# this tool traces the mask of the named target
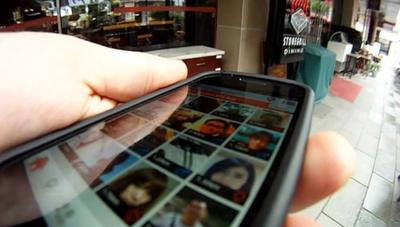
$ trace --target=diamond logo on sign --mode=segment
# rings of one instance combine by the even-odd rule
[[[293,28],[296,32],[298,34],[299,34],[307,27],[308,23],[308,19],[303,10],[301,8],[297,10],[290,16],[290,23]]]

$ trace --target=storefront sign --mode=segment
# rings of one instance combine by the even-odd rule
[[[270,66],[272,65],[293,63],[302,61],[304,58],[304,48],[306,44],[306,37],[308,34],[310,21],[308,17],[310,12],[310,7],[309,0],[285,0],[283,1],[271,1],[267,39],[267,52],[266,65]]]
[[[287,4],[288,8],[286,9],[284,29],[281,40],[281,50],[280,63],[284,64],[302,61],[304,58],[304,48],[306,45],[306,36],[308,32],[309,20],[305,12],[308,10],[306,2],[308,1],[299,1],[303,4],[297,4],[293,8],[293,4],[300,2],[298,1],[292,1],[291,4]]]
[[[304,48],[306,45],[306,38],[305,36],[289,35],[285,35],[284,33],[283,38],[283,54],[284,56],[293,55],[303,54],[304,50]]]
[[[298,34],[300,34],[302,32],[307,28],[309,21],[303,10],[303,9],[300,8],[294,12],[290,17],[290,24],[296,32]]]

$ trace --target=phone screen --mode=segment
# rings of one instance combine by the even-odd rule
[[[194,82],[97,124],[49,148],[22,160],[19,164],[20,179],[25,179],[25,193],[14,192],[22,197],[14,196],[13,202],[28,217],[17,222],[35,225],[40,224],[50,226],[171,226],[239,226],[257,204],[260,187],[268,187],[266,180],[275,161],[279,160],[279,153],[283,152],[300,107],[304,91],[291,85],[242,77],[212,77]],[[12,174],[12,166],[1,171],[1,175]]]

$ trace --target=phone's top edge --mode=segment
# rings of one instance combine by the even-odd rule
[[[107,116],[115,114],[118,112],[123,111],[136,105],[144,101],[155,97],[163,93],[176,89],[192,82],[205,76],[215,74],[219,74],[219,72],[212,71],[214,72],[207,72],[201,73],[182,81],[176,83],[167,87],[159,89],[159,90],[152,93],[127,102],[117,108],[106,111],[97,115],[73,124],[65,128],[55,131],[49,133],[33,139],[24,143],[20,144],[5,151],[0,154],[0,167],[7,161],[18,156],[22,155],[27,152],[31,150],[36,149],[49,141],[62,137],[69,133],[73,132],[81,128],[85,127],[89,127],[99,122],[99,120]]]
[[[248,73],[244,72],[225,71],[221,71],[220,73],[230,76],[236,75],[247,77],[252,77],[261,78],[261,79],[266,77],[270,80],[278,82],[283,82],[289,84],[298,86],[303,88],[308,92],[312,93],[313,92],[311,88],[307,85],[297,81],[293,80],[278,78],[270,75],[260,74],[253,74],[249,75]]]
[[[59,139],[70,133],[74,132],[81,128],[89,127],[97,123],[102,119],[106,117],[131,108],[140,103],[158,96],[162,94],[186,85],[206,76],[220,75],[227,76],[241,76],[251,78],[263,79],[267,76],[269,80],[287,83],[304,88],[306,92],[306,96],[312,94],[312,90],[307,86],[298,82],[289,80],[284,80],[267,75],[255,74],[250,75],[244,72],[222,71],[208,71],[196,75],[159,90],[152,93],[128,102],[117,108],[110,110],[87,119],[83,120],[65,128],[59,130],[39,137],[30,141],[23,143],[5,151],[0,156],[0,168],[6,162],[18,156],[20,156],[31,150],[36,149],[51,141]]]

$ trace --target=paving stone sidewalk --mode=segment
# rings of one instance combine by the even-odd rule
[[[328,198],[299,213],[317,219],[323,227],[361,227],[400,226],[400,203],[395,202],[400,195],[400,186],[397,178],[400,174],[400,77],[396,77],[396,70],[398,63],[395,58],[386,57],[382,63],[381,69],[376,78],[359,76],[355,76],[350,80],[364,87],[354,103],[345,100],[331,95],[327,96],[321,103],[316,105],[313,120],[311,133],[329,130],[337,131],[349,140],[356,150],[358,165],[354,175],[341,190]]]

